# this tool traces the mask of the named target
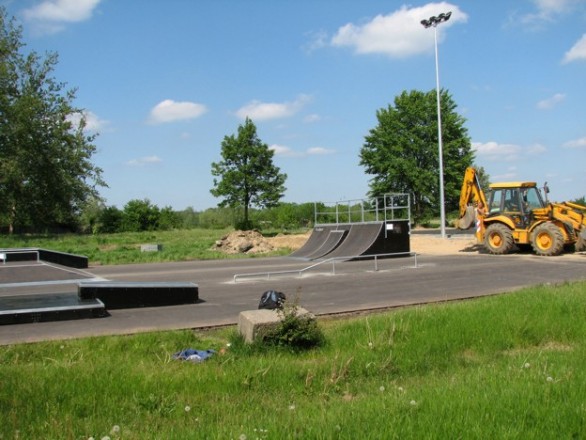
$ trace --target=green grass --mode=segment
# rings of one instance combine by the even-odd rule
[[[88,235],[69,234],[57,235],[34,235],[0,236],[0,248],[10,248],[35,247],[87,256],[92,265],[101,264],[105,265],[135,263],[143,263],[234,258],[242,257],[242,255],[234,255],[230,256],[212,249],[214,243],[233,229],[226,229],[216,230],[210,229],[193,229],[189,230],[157,231],[149,232]],[[141,252],[141,244],[162,244],[162,252]],[[290,250],[280,250],[271,255],[287,255]]]
[[[0,438],[87,439],[109,436],[113,439],[206,439],[292,439],[457,439],[553,439],[586,437],[586,282],[552,286],[541,286],[514,293],[461,302],[414,307],[352,319],[319,321],[327,339],[323,347],[302,353],[242,344],[232,327],[209,331],[181,331],[63,341],[0,347]],[[172,360],[172,353],[188,348],[227,350],[199,364]]]

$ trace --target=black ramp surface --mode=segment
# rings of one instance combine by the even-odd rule
[[[330,231],[337,230],[339,225],[326,225],[322,226],[317,226],[314,228],[312,233],[304,245],[296,251],[289,256],[296,257],[305,258],[310,255],[317,251],[326,241],[329,235]]]
[[[336,231],[330,231],[330,232],[326,240],[316,251],[311,254],[307,255],[307,259],[315,259],[320,258],[335,250],[342,242],[346,236],[348,232],[347,230],[338,230]]]
[[[350,229],[347,236],[340,246],[330,253],[326,255],[327,258],[348,257],[361,255],[368,251],[377,241],[381,235],[384,237],[384,222],[377,222],[375,223],[367,223],[353,224]]]

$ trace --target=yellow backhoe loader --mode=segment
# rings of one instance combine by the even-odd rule
[[[479,183],[475,168],[468,168],[465,173],[461,193],[459,207],[460,211],[456,226],[460,229],[467,229],[475,224],[478,243],[483,245],[491,254],[506,254],[511,252],[517,247],[532,247],[536,254],[544,256],[553,256],[561,254],[564,250],[573,248],[579,252],[586,251],[586,207],[572,202],[552,203],[543,198],[536,182],[507,182],[490,184],[488,200]],[[547,195],[547,185],[544,190]]]

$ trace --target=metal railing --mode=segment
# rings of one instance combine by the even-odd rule
[[[261,278],[266,280],[270,280],[271,276],[298,275],[296,276],[301,277],[307,272],[319,266],[330,263],[332,264],[331,274],[336,276],[336,262],[363,259],[372,259],[374,263],[374,270],[378,272],[378,260],[382,258],[406,256],[414,258],[414,264],[411,268],[418,268],[417,259],[417,254],[414,252],[397,252],[395,253],[390,253],[369,255],[336,257],[323,260],[306,267],[300,269],[296,269],[280,271],[261,272],[251,273],[235,274],[233,277],[233,282],[235,283],[245,278]]]
[[[369,199],[358,199],[324,203],[314,203],[314,225],[337,224],[344,224],[376,222],[399,219],[410,221],[411,216],[410,195],[406,193],[391,193]]]

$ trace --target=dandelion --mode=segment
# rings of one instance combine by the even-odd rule
[[[371,342],[369,342],[368,345],[369,348],[373,348],[373,343]]]
[[[191,409],[192,408],[188,405],[186,405],[184,409],[186,411],[184,412],[189,412]]]
[[[379,389],[380,392],[384,392],[385,391],[385,387],[384,386],[380,386]]]
[[[550,376],[549,376],[546,378],[547,382],[552,382],[555,380]]]
[[[120,426],[118,425],[114,425],[111,430],[109,434],[116,435],[120,433]]]
[[[524,366],[525,369],[530,368],[530,363],[525,363]]]
[[[112,439],[108,436],[105,436],[100,439],[102,440],[110,440]]]
[[[398,389],[399,392],[404,392],[404,388],[399,386]]]
[[[239,440],[246,440],[247,438],[247,436],[243,433],[239,436]]]
[[[289,410],[294,411],[296,407],[295,406],[294,404],[293,404],[289,406]]]
[[[410,403],[411,406],[416,406],[417,404],[418,403],[414,400],[411,400]]]

